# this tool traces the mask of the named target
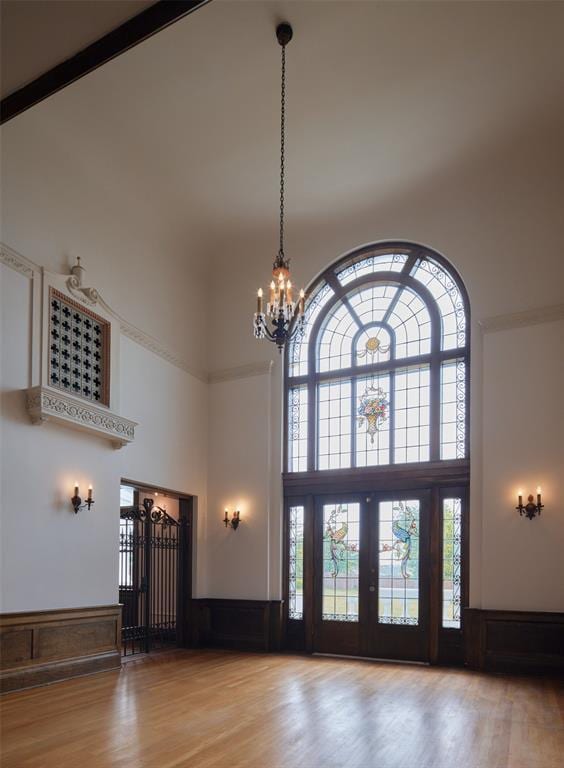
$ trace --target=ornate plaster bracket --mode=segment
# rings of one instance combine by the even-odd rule
[[[99,301],[100,297],[96,289],[89,287],[83,287],[83,276],[85,271],[80,262],[80,257],[77,257],[77,263],[71,269],[71,273],[66,282],[67,289],[72,296],[79,301],[88,305],[94,305]]]
[[[27,390],[27,409],[33,424],[37,425],[50,421],[64,424],[84,431],[93,432],[109,440],[115,448],[120,448],[133,441],[135,428],[137,423],[110,412],[106,409],[86,402],[80,402],[76,399],[41,386],[37,386]]]

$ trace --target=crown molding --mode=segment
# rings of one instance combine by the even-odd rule
[[[479,325],[484,333],[488,333],[534,325],[542,323],[556,321],[564,319],[564,303],[532,309],[510,314],[496,316],[479,321]]]
[[[114,316],[119,323],[121,334],[188,374],[207,384],[208,377],[205,372],[195,369],[183,360],[174,354],[159,341],[122,317],[109,306],[96,291],[94,296],[88,301],[83,295],[77,297],[84,303],[97,303]],[[42,267],[38,264],[20,254],[4,244],[0,242],[0,263],[4,264],[18,272],[28,279],[32,279],[42,271]]]
[[[202,382],[207,383],[208,378],[205,372],[195,369],[180,358],[175,355],[156,339],[119,316],[121,334],[123,335],[169,363]]]
[[[113,413],[108,410],[89,403],[80,401],[42,386],[37,386],[28,390],[26,394],[27,409],[33,424],[42,424],[48,421],[52,421],[65,424],[83,431],[87,431],[108,439],[114,447],[119,448],[133,441],[137,423]]]
[[[29,279],[33,279],[36,273],[40,272],[41,268],[29,259],[23,256],[4,244],[0,242],[0,262],[13,269]]]
[[[273,365],[273,361],[264,361],[236,367],[219,370],[210,373],[208,379],[209,383],[215,383],[240,379],[269,374]]]

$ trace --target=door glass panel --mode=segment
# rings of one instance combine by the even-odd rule
[[[344,503],[342,504],[328,504],[323,506],[323,570],[322,615],[323,620],[354,622],[358,620],[360,521],[360,503]]]
[[[289,597],[289,619],[303,620],[303,561],[304,529],[304,506],[290,506],[289,515],[289,583],[288,587]]]
[[[379,503],[379,595],[378,622],[386,624],[418,625],[419,621],[419,528],[420,502],[416,500],[393,500]]]
[[[442,580],[443,609],[442,614],[442,626],[448,628],[460,628],[461,580],[461,498],[444,498],[442,509],[443,545]]]

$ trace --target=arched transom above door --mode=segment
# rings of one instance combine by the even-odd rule
[[[290,343],[286,355],[286,471],[290,473],[375,467],[393,464],[416,464],[468,458],[468,304],[465,290],[455,270],[439,254],[423,246],[396,242],[365,247],[352,252],[327,269],[309,289],[303,334]]]

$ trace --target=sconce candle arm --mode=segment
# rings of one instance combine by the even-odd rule
[[[223,522],[226,528],[230,526],[233,530],[237,530],[240,520],[240,510],[234,510],[231,520],[229,517],[228,509],[225,509],[225,513],[224,515]]]
[[[525,516],[530,520],[539,515],[540,517],[541,511],[544,507],[542,501],[540,489],[538,489],[536,503],[535,503],[533,494],[528,495],[527,505],[522,503],[522,494],[519,492],[518,499],[518,504],[515,509],[520,512],[520,516]]]

